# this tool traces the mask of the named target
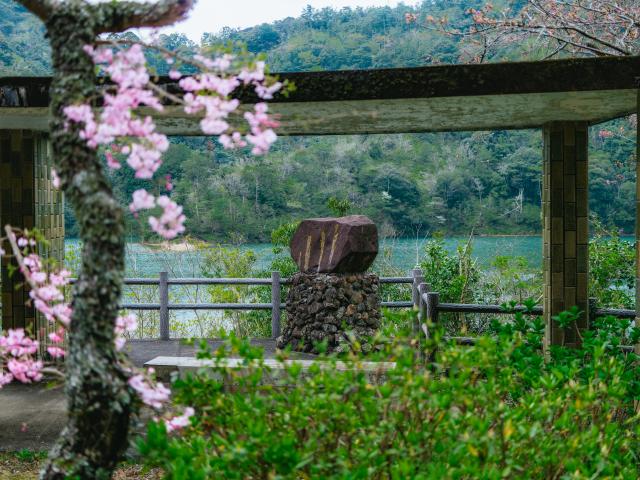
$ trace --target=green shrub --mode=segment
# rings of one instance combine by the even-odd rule
[[[149,466],[163,467],[168,479],[322,478],[351,479],[388,478],[638,478],[640,471],[638,462],[640,423],[633,404],[639,395],[637,356],[617,348],[621,338],[629,334],[637,342],[637,330],[629,328],[629,323],[609,318],[596,321],[594,330],[585,334],[582,348],[553,347],[546,361],[541,349],[543,322],[519,314],[507,325],[493,324],[493,335],[480,337],[474,347],[457,346],[438,337],[424,346],[423,356],[434,355],[435,362],[425,365],[416,354],[415,341],[403,336],[386,340],[377,358],[397,362],[384,379],[373,383],[358,367],[362,359],[356,356],[341,359],[353,365],[349,372],[315,367],[304,377],[299,367],[286,368],[288,389],[259,384],[264,368],[258,367],[243,376],[220,367],[215,370],[232,378],[232,388],[210,375],[200,375],[175,382],[176,402],[197,408],[191,426],[178,435],[167,435],[163,426],[151,422],[139,448]],[[241,354],[248,360],[262,358],[259,351],[232,337],[226,350],[215,355]],[[573,322],[575,311],[561,321]]]
[[[589,244],[589,295],[598,299],[598,305],[603,307],[624,308],[635,308],[635,245],[622,239],[614,232],[608,232],[599,227]]]

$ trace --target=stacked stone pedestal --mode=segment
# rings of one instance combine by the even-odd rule
[[[277,348],[284,348],[289,345],[295,351],[316,352],[316,343],[327,342],[327,352],[345,352],[354,348],[354,342],[358,343],[363,353],[372,350],[370,340],[375,334],[380,324],[380,310],[379,279],[377,275],[368,273],[342,274],[312,274],[298,273],[293,276],[286,303],[287,317],[288,321],[283,333],[277,340]]]

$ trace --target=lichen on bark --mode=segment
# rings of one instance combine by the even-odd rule
[[[179,18],[191,7],[191,0],[165,0],[154,4],[130,2],[88,3],[84,0],[69,0],[62,2],[47,0],[18,0],[44,21],[51,44],[54,73],[51,88],[52,119],[50,124],[53,158],[65,196],[75,212],[83,245],[80,274],[73,291],[73,314],[70,328],[65,387],[68,404],[68,421],[41,473],[41,479],[79,478],[86,479],[109,479],[127,446],[130,422],[137,409],[137,401],[127,382],[130,373],[118,360],[114,344],[114,326],[123,285],[125,236],[123,208],[119,205],[106,178],[97,153],[80,138],[78,125],[68,125],[63,114],[64,106],[88,102],[96,92],[95,70],[91,58],[82,50],[85,45],[93,43],[98,33],[140,26],[155,26],[168,24]]]

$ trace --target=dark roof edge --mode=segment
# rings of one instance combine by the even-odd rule
[[[296,89],[287,97],[279,96],[271,102],[312,102],[345,101],[492,95],[632,89],[637,87],[637,79],[640,75],[640,56],[561,59],[556,60],[432,66],[403,68],[280,73],[275,75],[295,83]],[[44,107],[48,105],[49,99],[48,93],[51,77],[0,77],[0,106]],[[257,100],[254,94],[247,89],[238,94],[241,101],[252,102]],[[174,82],[162,76],[158,83],[169,84]]]

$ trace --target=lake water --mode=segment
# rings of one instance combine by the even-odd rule
[[[160,271],[166,270],[174,277],[201,277],[200,267],[202,256],[201,252],[195,251],[178,252],[159,250],[137,243],[127,243],[127,277],[146,277],[157,276]],[[493,259],[498,255],[517,256],[524,257],[531,268],[540,268],[542,260],[542,238],[538,236],[493,236],[491,237],[474,237],[473,242],[473,255],[481,266],[488,267]],[[400,271],[407,272],[415,266],[417,260],[422,256],[426,239],[402,239],[386,239],[381,242],[381,251],[389,251],[389,257],[379,254],[379,261],[386,257],[391,265]],[[239,247],[243,250],[252,250],[258,258],[254,269],[258,271],[268,269],[274,255],[270,244],[246,244]],[[444,240],[446,248],[453,253],[457,246],[466,243],[469,238],[461,237],[449,237]],[[81,243],[75,239],[66,239],[66,248],[68,253],[78,252]]]
[[[170,276],[175,278],[202,277],[200,268],[202,260],[202,251],[178,252],[154,249],[139,243],[127,243],[126,277],[157,277],[160,271],[168,271]],[[474,237],[473,242],[473,254],[481,267],[489,268],[493,259],[502,255],[524,257],[531,269],[540,269],[542,261],[542,238],[538,236],[497,236],[493,237]],[[238,320],[237,313],[229,312],[176,311],[172,310],[170,314],[171,336],[177,338],[194,336],[199,337],[215,336],[218,328],[231,329]],[[425,239],[418,240],[405,238],[381,241],[381,252],[386,251],[389,255],[379,254],[377,262],[389,262],[396,270],[397,274],[406,274],[415,266],[416,262],[423,254]],[[175,303],[199,303],[212,301],[208,288],[189,286],[173,286],[170,290],[170,302]],[[124,293],[124,301],[131,303],[155,303],[159,302],[157,286],[129,286]],[[154,338],[158,336],[158,311],[138,312],[138,331],[131,336],[141,338]],[[253,272],[268,270],[274,255],[270,244],[246,244],[239,248],[253,251],[257,259]],[[461,237],[451,237],[444,240],[445,246],[450,252],[454,252],[458,245],[464,245],[469,239]],[[68,255],[77,256],[80,246],[79,240],[67,239],[65,243]],[[266,300],[255,298],[243,298],[242,301],[254,303]],[[633,237],[623,237],[629,241],[633,241]]]

